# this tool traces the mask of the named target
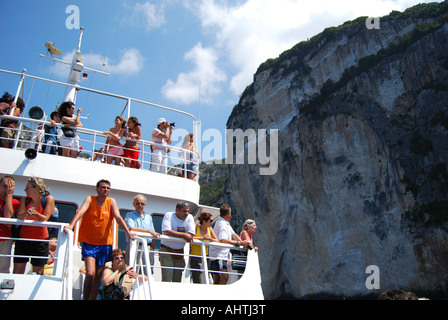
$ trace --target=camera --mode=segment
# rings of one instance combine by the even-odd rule
[[[170,124],[171,127],[175,127],[175,122],[171,123]]]

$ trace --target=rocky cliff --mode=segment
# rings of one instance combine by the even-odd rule
[[[239,229],[243,220],[251,217],[257,221],[258,230],[254,237],[260,250],[260,260],[265,297],[271,299],[287,295],[298,298],[320,295],[345,296],[376,296],[387,289],[398,288],[427,293],[445,291],[448,271],[448,52],[448,2],[415,6],[403,12],[394,12],[380,19],[380,29],[366,28],[366,16],[326,30],[309,40],[298,44],[275,59],[270,59],[260,66],[251,85],[247,88],[228,120],[228,129],[278,129],[278,172],[273,175],[260,176],[257,164],[232,164],[224,198],[233,208],[234,227]],[[370,272],[367,266],[377,266],[376,288],[368,287]]]

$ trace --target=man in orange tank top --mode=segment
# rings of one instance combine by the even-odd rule
[[[133,240],[133,234],[131,234],[124,220],[120,215],[117,204],[114,198],[108,197],[110,190],[110,182],[106,180],[101,180],[96,184],[97,196],[87,196],[76,214],[69,225],[64,228],[66,230],[72,230],[78,221],[83,217],[79,230],[78,241],[82,243],[82,254],[86,269],[86,276],[84,282],[83,291],[84,299],[95,300],[97,299],[101,277],[106,262],[110,261],[113,239],[113,219],[115,218],[120,227],[124,230],[129,237]]]

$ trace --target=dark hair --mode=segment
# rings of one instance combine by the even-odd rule
[[[229,205],[225,204],[223,204],[220,208],[220,216],[222,217],[230,213],[231,211],[231,207]]]
[[[115,120],[118,119],[122,121],[122,123],[121,128],[125,128],[127,123],[127,120],[121,116],[116,116]]]
[[[7,92],[6,91],[0,99],[0,102],[4,102],[10,104],[14,102],[15,98],[16,97],[13,97]],[[21,111],[22,112],[25,107],[25,104],[22,98],[20,97],[17,98],[16,107],[20,109]]]
[[[20,97],[17,98],[16,107],[18,108],[22,111],[21,112],[24,110],[25,106],[25,104],[22,98]]]
[[[108,180],[102,179],[98,181],[96,185],[97,188],[99,188],[101,183],[105,183],[109,185],[110,187],[111,185],[111,184]]]
[[[131,116],[128,120],[128,122],[131,121],[136,125],[134,126],[141,126],[141,124],[138,120],[137,117],[133,116]]]
[[[3,96],[0,98],[0,102],[4,102],[9,104],[13,102],[14,100],[12,96],[7,92],[4,92]]]
[[[62,120],[62,117],[64,117],[68,116],[67,108],[71,107],[75,105],[72,101],[66,101],[61,104],[58,109],[58,112]]]
[[[55,115],[56,116],[59,116],[59,113],[56,111],[52,112],[50,115],[50,119],[54,120]]]
[[[207,221],[212,218],[212,214],[207,212],[201,212],[198,218],[199,223],[200,221],[201,226],[203,222],[206,221]]]
[[[190,204],[188,202],[182,201],[183,202],[178,202],[176,205],[176,209],[180,209],[179,210],[183,208],[184,207],[190,207]]]

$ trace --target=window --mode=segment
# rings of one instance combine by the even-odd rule
[[[78,208],[78,206],[74,203],[69,203],[65,202],[55,201],[55,206],[58,210],[58,221],[62,223],[70,223],[73,218],[75,215]]]
[[[127,247],[126,234],[124,230],[119,226],[117,224],[118,232],[118,248],[119,248],[124,251],[126,251]],[[120,214],[123,219],[125,219],[127,213],[131,212],[134,210],[124,209],[120,209]]]

